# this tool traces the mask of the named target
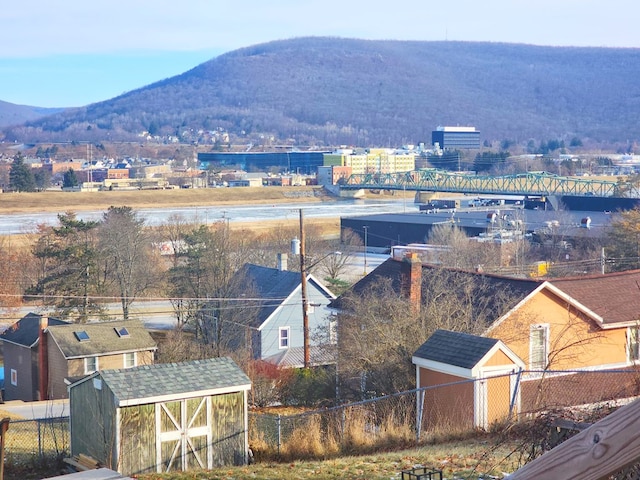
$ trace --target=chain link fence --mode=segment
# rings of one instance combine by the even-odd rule
[[[59,458],[69,452],[70,443],[69,422],[69,417],[54,417],[49,418],[30,420],[12,420],[6,433],[5,448],[5,460],[8,465],[26,466],[40,463],[44,460]]]
[[[281,458],[293,458],[311,454],[322,455],[351,452],[356,444],[361,452],[395,444],[404,446],[415,445],[433,439],[491,429],[496,430],[520,420],[530,419],[551,413],[578,421],[595,420],[598,414],[605,413],[640,396],[640,371],[634,368],[618,370],[598,371],[521,371],[510,374],[444,383],[340,406],[290,415],[250,413],[249,438],[253,448]]]
[[[249,417],[249,440],[258,460],[261,453],[270,458],[294,459],[372,451],[395,446],[408,447],[438,438],[481,430],[498,429],[519,420],[553,414],[576,421],[593,422],[613,409],[640,396],[640,370],[630,369],[591,372],[579,371],[522,371],[514,374],[444,383],[324,409],[289,415],[250,412]],[[70,440],[68,416],[35,420],[12,420],[4,443],[6,464],[27,465],[47,459],[56,459],[69,454]]]

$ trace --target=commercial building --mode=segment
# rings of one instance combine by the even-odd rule
[[[415,170],[415,154],[411,152],[398,151],[393,149],[375,148],[363,150],[341,149],[329,154],[324,154],[324,166],[329,166],[350,167],[353,174],[376,173],[381,173],[383,174],[410,171]]]
[[[438,146],[442,149],[480,149],[480,132],[475,129],[475,127],[463,127],[439,126],[436,130],[432,131],[432,144]]]
[[[249,172],[254,172],[258,171],[278,173],[293,172],[301,174],[315,174],[318,167],[323,165],[323,154],[329,152],[315,151],[297,151],[295,152],[242,152],[238,153],[224,152],[198,153],[198,160],[201,169],[205,170],[211,167],[221,169],[237,169]]]

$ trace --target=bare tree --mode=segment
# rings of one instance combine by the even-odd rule
[[[157,263],[152,258],[150,235],[143,221],[130,206],[116,207],[111,206],[104,214],[99,230],[100,253],[108,259],[108,266],[107,275],[114,282],[121,304],[124,319],[129,318],[129,309],[132,302],[158,282],[158,276],[154,267]]]
[[[331,283],[335,282],[347,269],[355,253],[361,251],[362,247],[362,241],[359,235],[355,234],[352,230],[348,229],[342,234],[342,239],[334,239],[327,242],[326,248],[329,253],[323,260],[319,262],[318,267],[325,275]]]

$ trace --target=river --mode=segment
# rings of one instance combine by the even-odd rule
[[[208,224],[225,220],[231,222],[247,222],[265,220],[280,220],[297,219],[299,215],[299,209],[303,209],[305,218],[328,218],[356,216],[365,214],[419,212],[418,206],[408,199],[392,200],[362,200],[356,199],[314,203],[281,203],[269,205],[232,205],[191,207],[145,208],[136,210],[149,226],[157,226],[165,222],[173,215],[179,215],[189,222]],[[17,214],[0,214],[0,235],[9,235],[34,233],[39,225],[57,226],[57,213],[53,212],[41,213]],[[77,212],[77,218],[84,220],[99,220],[105,211],[85,211]]]

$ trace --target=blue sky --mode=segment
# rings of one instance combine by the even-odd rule
[[[0,100],[18,104],[46,107],[78,106],[108,99],[123,93],[184,72],[220,54],[239,48],[269,41],[305,36],[327,36],[374,39],[486,41],[558,46],[625,47],[640,48],[640,31],[636,24],[640,14],[640,3],[636,0],[439,0],[340,0],[181,0],[128,0],[64,0],[57,2],[42,0],[21,0],[4,6],[0,15]]]

